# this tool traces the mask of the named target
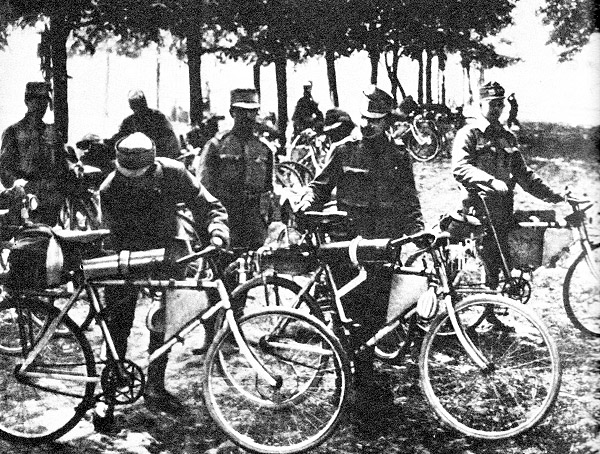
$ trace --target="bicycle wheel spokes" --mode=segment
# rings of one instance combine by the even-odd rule
[[[285,310],[274,308],[244,317],[240,322],[240,328],[253,354],[272,376],[281,379],[281,385],[272,387],[260,378],[239,350],[230,331],[220,333],[207,356],[204,395],[207,407],[212,417],[232,440],[244,448],[259,452],[276,453],[287,453],[304,451],[321,443],[334,429],[340,417],[348,387],[349,370],[347,361],[337,340],[311,317]]]
[[[93,355],[88,342],[71,319],[65,319],[59,328],[71,332],[69,336],[52,336],[46,346],[42,349],[27,373],[22,375],[18,372],[20,365],[40,334],[42,329],[39,324],[29,320],[32,312],[41,319],[48,321],[52,319],[58,314],[57,310],[42,303],[32,304],[32,311],[14,306],[10,307],[3,307],[1,312],[14,311],[19,313],[17,335],[20,345],[20,353],[12,355],[0,354],[0,437],[10,440],[33,443],[39,443],[53,440],[61,436],[73,427],[83,416],[93,401],[94,384],[90,379],[95,373]]]
[[[592,246],[590,257],[584,251],[570,267],[566,277],[563,289],[563,300],[567,314],[572,323],[579,329],[584,332],[596,336],[600,336],[600,282],[598,275],[600,268],[600,245]]]
[[[532,427],[546,415],[557,396],[560,384],[561,372],[557,349],[541,321],[532,313],[516,303],[504,298],[485,297],[477,295],[466,299],[457,305],[456,312],[467,336],[490,365],[484,370],[478,367],[467,353],[455,335],[448,335],[452,328],[448,315],[444,313],[434,322],[424,341],[420,361],[422,388],[433,409],[442,421],[467,435],[480,438],[497,439],[513,436]]]

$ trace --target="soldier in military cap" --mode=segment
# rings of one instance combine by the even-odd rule
[[[508,260],[508,233],[513,223],[514,188],[517,183],[528,193],[547,202],[556,203],[562,200],[561,196],[541,181],[527,165],[519,149],[516,137],[498,121],[505,107],[505,90],[498,82],[492,81],[481,86],[479,91],[481,116],[459,130],[454,140],[452,152],[452,164],[454,177],[464,189],[463,209],[468,214],[483,217],[486,213],[478,193],[482,192],[486,194],[486,201],[503,250]],[[502,264],[497,245],[492,235],[484,237],[482,258],[486,269],[486,284],[492,288],[496,288],[499,282],[499,274]]]
[[[231,91],[230,104],[230,113],[234,120],[234,124],[231,130],[220,132],[207,142],[201,154],[197,172],[203,185],[223,203],[227,210],[231,232],[231,244],[233,248],[255,249],[263,245],[266,238],[269,219],[272,208],[271,201],[273,186],[273,164],[275,151],[270,144],[255,132],[257,114],[260,107],[257,90],[250,88],[239,88]]]
[[[47,124],[42,121],[50,101],[50,86],[44,82],[27,82],[25,90],[25,104],[27,108],[27,113],[23,119],[7,128],[2,135],[2,142],[0,150],[0,180],[3,186],[11,187],[16,180],[22,179],[28,182],[25,188],[27,192],[36,195],[39,200],[39,207],[32,215],[32,220],[53,226],[57,224],[60,209],[65,199],[64,192],[64,186],[69,170],[72,166],[67,158],[67,152],[58,130],[53,124]]]
[[[424,226],[412,168],[412,162],[406,151],[390,141],[386,133],[392,123],[391,115],[396,106],[392,97],[381,89],[372,86],[363,92],[363,105],[361,109],[361,139],[350,137],[333,148],[330,159],[322,171],[309,185],[309,190],[300,203],[298,210],[318,209],[329,200],[333,189],[337,188],[337,208],[346,211],[351,220],[348,233],[350,237],[361,236],[365,238],[395,238],[420,231]],[[363,331],[355,340],[360,344],[371,337],[385,322],[392,279],[392,270],[381,265],[369,266],[367,281],[343,298],[350,317],[362,325]],[[356,362],[356,387],[359,398],[356,409],[370,409],[377,400],[389,403],[392,398],[391,391],[376,385],[373,376],[373,356],[365,355]],[[357,270],[349,264],[338,264],[333,270],[336,283],[341,286],[357,275]]]
[[[319,108],[317,103],[312,96],[312,81],[306,80],[303,84],[303,94],[297,103],[292,118],[294,129],[294,137],[301,133],[304,129],[311,128],[316,129],[322,127],[324,118],[322,113]]]

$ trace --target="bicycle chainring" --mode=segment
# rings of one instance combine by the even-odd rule
[[[145,377],[141,368],[136,364],[129,360],[125,359],[116,363],[112,362],[105,367],[101,374],[101,385],[105,399],[108,403],[117,404],[130,404],[136,401],[143,395],[145,386]]]
[[[526,304],[530,300],[531,294],[531,286],[528,280],[524,278],[519,276],[520,277],[512,277],[507,281],[504,284],[502,288],[501,294],[519,302]]]

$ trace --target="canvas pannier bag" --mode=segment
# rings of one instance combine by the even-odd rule
[[[14,238],[14,244],[8,257],[9,268],[7,281],[7,285],[11,288],[18,288],[23,289],[28,288],[43,289],[57,286],[65,283],[65,276],[63,272],[64,258],[62,249],[50,227],[42,224],[33,224],[20,230]]]

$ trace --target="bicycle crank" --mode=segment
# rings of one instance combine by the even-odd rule
[[[520,277],[512,277],[507,281],[504,284],[502,288],[501,294],[519,302],[526,304],[529,300],[531,296],[531,286],[528,280],[524,278],[519,276]]]
[[[129,404],[135,402],[143,395],[145,386],[145,378],[142,369],[136,364],[129,360],[125,359],[116,363],[112,362],[106,365],[101,375],[101,385],[106,402],[114,405],[121,404]]]

